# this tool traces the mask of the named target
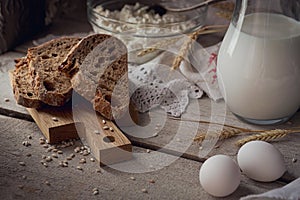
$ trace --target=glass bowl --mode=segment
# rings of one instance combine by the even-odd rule
[[[189,1],[163,0],[155,0],[151,1],[143,0],[87,0],[88,18],[89,21],[92,26],[95,33],[100,33],[109,34],[117,37],[125,43],[128,49],[129,55],[129,62],[138,63],[142,63],[148,61],[160,52],[156,51],[145,56],[141,57],[136,56],[136,52],[168,39],[179,37],[183,34],[191,33],[205,24],[208,8],[207,6],[189,11],[181,12],[168,12],[161,16],[150,11],[144,6],[150,6],[154,4],[165,3],[171,3],[178,4],[183,3],[183,6],[189,2],[190,3],[196,2],[196,0]]]

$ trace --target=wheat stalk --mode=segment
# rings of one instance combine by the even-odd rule
[[[214,33],[223,31],[228,27],[225,25],[214,25],[210,26],[206,26],[201,28],[189,35],[189,37],[183,45],[180,50],[179,53],[175,58],[172,65],[172,70],[176,70],[180,65],[182,61],[183,61],[187,54],[191,44],[192,44],[192,42],[196,40],[199,35],[204,34]]]
[[[156,43],[152,46],[148,48],[144,49],[143,50],[138,52],[137,55],[139,57],[140,57],[144,56],[148,54],[156,51],[163,48],[164,47],[168,46],[176,42],[177,40],[178,42],[178,38],[174,38],[172,39],[164,40],[164,41]]]
[[[236,144],[236,145],[241,146],[247,143],[248,142],[257,140],[264,141],[269,141],[285,137],[287,134],[300,132],[300,130],[293,130],[277,129],[273,129],[275,130],[262,131],[261,133],[254,135],[252,135],[243,139],[237,141]]]
[[[191,43],[195,40],[196,40],[199,35],[209,34],[221,32],[227,29],[228,25],[213,25],[209,26],[205,26],[188,35],[188,38],[180,50],[178,55],[175,58],[172,65],[172,70],[177,69],[180,65],[180,64],[186,55],[190,47]],[[172,44],[179,40],[177,39],[179,38],[172,38],[174,39],[165,40],[157,43],[150,47],[138,52],[136,56],[141,57],[154,52]]]
[[[225,139],[230,138],[238,134],[245,132],[247,132],[243,130],[245,129],[226,129],[222,130],[220,134],[216,133],[203,134],[203,133],[199,135],[194,138],[194,141],[202,142],[205,138],[206,137],[219,137],[219,139]]]

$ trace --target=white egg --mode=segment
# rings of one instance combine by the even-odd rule
[[[236,190],[240,183],[241,177],[241,173],[239,168],[236,162],[228,156],[224,155],[215,155],[206,160],[201,167],[199,173],[200,184],[201,184],[205,191],[212,195],[217,197],[221,197],[228,196]]]
[[[277,149],[272,145],[266,142],[262,141],[254,141],[247,143],[241,147],[238,153],[237,158],[238,164],[241,169],[245,175],[252,179],[263,182],[269,182],[274,181],[282,176],[286,170],[283,156],[278,149]]]

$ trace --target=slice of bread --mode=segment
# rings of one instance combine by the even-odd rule
[[[60,69],[66,73],[72,78],[71,82],[74,90],[93,104],[94,109],[100,113],[103,116],[109,119],[113,119],[120,118],[123,112],[127,107],[129,103],[128,78],[127,53],[126,47],[118,38],[103,34],[95,34],[82,39],[72,50],[67,57]]]
[[[13,73],[12,80],[13,93],[14,93],[17,103],[26,107],[34,108],[38,108],[42,106],[43,104],[39,99],[37,92],[34,89],[33,80],[29,72],[29,70],[26,57],[24,57],[16,60],[16,67]]]
[[[70,51],[80,40],[80,38],[66,37],[62,37],[60,38],[54,39],[39,46],[28,49],[27,57],[28,65],[30,73],[33,78],[34,90],[38,95],[39,100],[49,105],[54,106],[62,106],[71,98],[72,90],[70,79],[66,74],[58,70],[59,67],[66,57]]]

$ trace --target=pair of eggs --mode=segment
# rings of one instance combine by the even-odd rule
[[[237,157],[238,164],[232,159],[228,156],[224,155],[219,155],[213,156],[206,160],[203,164],[200,169],[199,175],[200,183],[205,191],[214,196],[218,197],[222,197],[227,196],[234,192],[238,187],[240,183],[241,177],[241,170],[248,177],[254,180],[264,182],[269,182],[274,181],[282,176],[286,170],[283,156],[278,149],[277,149],[272,145],[266,142],[260,141],[252,141],[242,146],[239,151]]]

